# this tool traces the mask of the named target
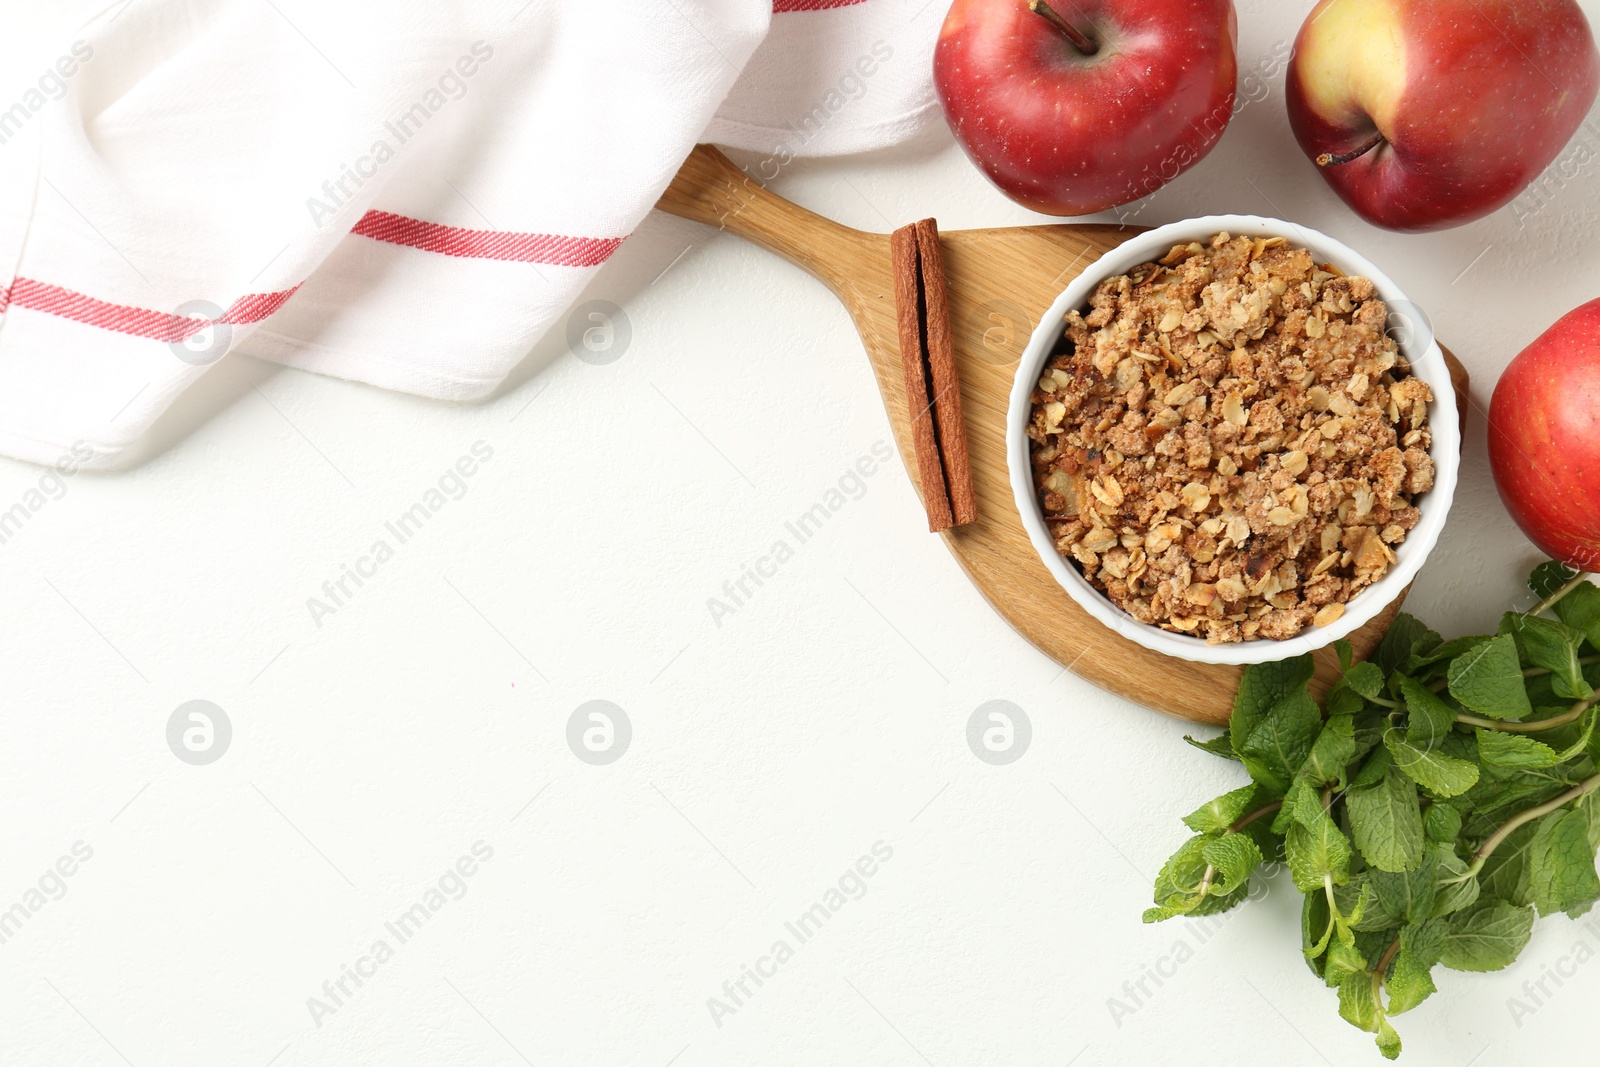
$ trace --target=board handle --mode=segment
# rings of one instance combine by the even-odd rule
[[[665,212],[726,231],[747,240],[804,269],[842,297],[851,288],[843,264],[856,252],[881,252],[882,238],[840,225],[775,195],[711,144],[697,144],[655,207]]]

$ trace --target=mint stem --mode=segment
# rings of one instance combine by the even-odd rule
[[[1528,678],[1539,677],[1553,673],[1549,668],[1534,667],[1523,670],[1523,676]],[[1576,662],[1581,666],[1589,666],[1600,662],[1600,655],[1579,658]]]
[[[1400,948],[1400,939],[1398,934],[1380,956],[1371,972],[1371,986],[1374,1003],[1380,1012],[1384,1012],[1384,1006],[1381,994],[1385,980],[1384,975]]]
[[[1590,578],[1590,572],[1579,570],[1574,577],[1528,612],[1528,616],[1538,616],[1550,610],[1565,597]]]
[[[1533,667],[1522,670],[1522,676],[1526,678],[1542,677],[1553,673],[1549,668]],[[1436,693],[1441,692],[1447,688],[1448,678],[1440,678],[1428,685],[1429,690]],[[1600,662],[1600,655],[1578,658],[1577,663],[1581,666],[1590,666]],[[1374,701],[1380,703],[1391,703],[1386,701]],[[1400,705],[1390,705],[1396,707]]]
[[[1381,978],[1400,949],[1400,939],[1398,935],[1386,948],[1379,958],[1373,972],[1376,977]]]
[[[1547,802],[1519,813],[1501,826],[1475,853],[1473,863],[1459,880],[1474,876],[1480,872],[1487,858],[1512,834],[1522,826],[1560,808],[1571,801],[1578,799],[1600,786],[1600,774],[1596,774]]]
[[[1284,800],[1278,800],[1270,802],[1247,813],[1230,825],[1228,832],[1233,833],[1238,832],[1247,826],[1265,816],[1277,812],[1283,806]]]
[[[1594,697],[1579,701],[1565,713],[1546,719],[1529,722],[1510,722],[1493,720],[1465,714],[1457,714],[1456,723],[1488,729],[1522,734],[1539,732],[1564,726],[1582,717],[1600,698],[1600,693]]]

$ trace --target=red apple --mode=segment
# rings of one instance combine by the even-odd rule
[[[1367,221],[1399,231],[1439,230],[1477,219],[1510,203],[1554,160],[1581,124],[1600,88],[1600,56],[1584,14],[1575,0],[1320,0],[1301,29],[1287,79],[1288,114],[1296,138],[1337,194]]]
[[[1236,20],[1231,0],[955,0],[943,24],[934,59],[935,85],[948,122],[966,153],[1004,193],[1034,210],[1057,215],[1080,215],[1106,209],[1148,195],[1206,156],[1232,118],[1236,79]]]
[[[1595,300],[1564,316],[1513,360],[1495,388],[1489,419],[1489,454],[1500,496],[1522,530],[1543,552],[1579,570],[1600,571],[1600,300]]]

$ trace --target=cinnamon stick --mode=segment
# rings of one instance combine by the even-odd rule
[[[915,223],[920,258],[926,311],[924,336],[941,458],[955,526],[965,525],[977,520],[977,501],[973,485],[965,430],[959,377],[957,373],[946,283],[936,221],[930,218]]]
[[[917,229],[914,223],[891,233],[891,258],[896,297],[901,358],[906,382],[906,405],[911,428],[921,493],[931,533],[948,529],[955,523],[940,456],[935,418],[936,406],[930,401],[925,314],[926,297]]]

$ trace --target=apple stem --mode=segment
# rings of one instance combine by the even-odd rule
[[[1043,0],[1029,0],[1029,10],[1043,17],[1066,36],[1078,50],[1086,56],[1092,56],[1097,52],[1098,48],[1094,41],[1074,26]]]
[[[1325,153],[1318,156],[1316,162],[1319,167],[1337,166],[1354,160],[1370,152],[1386,142],[1385,136],[1381,132],[1376,134],[1368,141],[1359,147],[1349,152],[1340,154]]]

